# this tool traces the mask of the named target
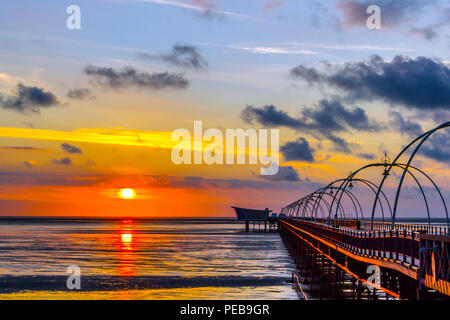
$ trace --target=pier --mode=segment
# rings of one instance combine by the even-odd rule
[[[450,236],[446,235],[429,233],[423,230],[389,229],[373,231],[363,231],[341,226],[331,226],[323,223],[299,219],[290,218],[280,222],[280,234],[286,246],[302,276],[304,284],[308,286],[309,292],[319,299],[343,298],[360,299],[407,299],[450,298],[449,263]],[[373,274],[367,272],[370,265],[378,266],[380,271],[380,282],[372,285],[368,278]],[[438,232],[446,232],[445,228],[441,228]]]
[[[435,132],[450,126],[450,122],[447,122],[421,135],[409,144],[391,161],[386,157],[380,162],[368,164],[351,173],[347,177],[336,180],[321,188],[283,207],[281,213],[286,216],[279,221],[280,235],[298,269],[293,275],[293,283],[302,299],[347,299],[366,300],[393,299],[421,300],[432,299],[450,299],[450,228],[448,210],[442,193],[437,185],[427,173],[411,164],[422,144]],[[398,218],[399,201],[404,179],[407,175],[417,187],[417,198],[423,200],[423,223],[399,223]],[[432,217],[438,209],[431,209],[431,202],[424,191],[423,181],[427,182],[430,189],[434,191],[436,196],[433,205],[440,204],[442,221],[440,225],[432,224]],[[385,182],[394,170],[398,170],[399,174],[389,179],[395,179],[398,184],[394,197],[389,198],[383,188]],[[378,184],[361,176],[364,171],[381,169],[381,180]],[[360,193],[364,189],[373,196],[373,201],[367,201],[367,195],[363,201]],[[399,161],[401,154],[410,158],[404,163]]]

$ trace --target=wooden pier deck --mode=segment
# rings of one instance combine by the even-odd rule
[[[450,299],[450,277],[449,260],[450,236],[441,234],[445,231],[436,228],[425,230],[423,226],[410,226],[404,229],[388,229],[373,231],[358,230],[350,227],[337,227],[318,222],[295,219],[285,219],[280,222],[280,234],[288,250],[293,258],[310,293],[320,299],[408,299],[412,300],[423,299]],[[373,272],[368,272],[370,266],[376,266],[380,271],[379,282],[371,281],[370,277]]]

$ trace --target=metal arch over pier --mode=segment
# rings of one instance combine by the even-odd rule
[[[280,222],[280,233],[286,246],[296,262],[305,283],[322,298],[327,296],[323,281],[334,283],[331,287],[335,298],[342,282],[341,275],[353,284],[351,289],[355,298],[369,297],[380,297],[374,291],[383,293],[388,297],[403,299],[450,298],[450,225],[447,205],[440,189],[430,176],[422,170],[412,165],[412,161],[421,147],[434,132],[450,127],[450,121],[424,133],[409,143],[393,160],[368,164],[350,173],[347,177],[336,180],[321,188],[285,206],[280,212],[288,216]],[[411,224],[399,223],[397,217],[400,194],[407,174],[417,187],[418,196],[422,199],[425,208],[427,224]],[[423,180],[430,184],[440,200],[445,217],[445,226],[436,226],[431,223],[430,201],[424,189]],[[365,216],[357,193],[353,190],[354,184],[365,186],[374,197],[370,214]],[[393,203],[389,200],[383,187],[392,169],[400,170],[401,174]],[[379,184],[359,176],[364,170],[383,168],[382,178]],[[377,266],[381,273],[381,282],[374,284],[367,279],[371,275],[366,273],[368,266]],[[409,150],[410,152],[407,163],[399,163],[399,158]],[[381,215],[381,220],[374,217],[377,212]],[[348,288],[341,289],[348,294]],[[373,295],[366,293],[373,290]]]

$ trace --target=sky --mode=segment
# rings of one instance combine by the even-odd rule
[[[235,215],[230,206],[269,208],[277,212],[285,205],[369,163],[380,161],[385,151],[391,160],[410,141],[422,133],[450,119],[450,2],[439,0],[418,1],[376,0],[295,1],[245,0],[141,0],[39,1],[5,0],[0,3],[0,216],[48,216],[227,217]],[[172,131],[183,128],[193,132],[194,121],[202,121],[204,129],[280,129],[280,170],[276,176],[260,176],[260,165],[176,165],[171,161]],[[423,145],[413,164],[427,172],[438,185],[448,203],[449,185],[450,133],[441,129]],[[408,178],[402,191],[399,211],[405,216],[424,217],[424,202],[413,179]],[[445,213],[431,184],[421,176],[435,218]],[[368,29],[366,8],[373,3],[380,7],[381,29]],[[66,22],[70,15],[66,11],[71,4],[80,7],[80,29],[68,29]],[[354,190],[368,209],[374,196],[358,184]],[[401,171],[396,171],[389,177],[385,192],[394,193]],[[361,176],[379,184],[382,169],[370,169]],[[135,199],[122,199],[118,193],[121,188],[134,188]]]

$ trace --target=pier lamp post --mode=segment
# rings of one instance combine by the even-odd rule
[[[391,174],[389,172],[388,170],[388,166],[389,166],[391,161],[390,160],[388,156],[387,157],[387,153],[385,150],[384,155],[384,157],[382,157],[381,161],[384,165],[384,172],[382,174],[383,176],[387,176]]]

